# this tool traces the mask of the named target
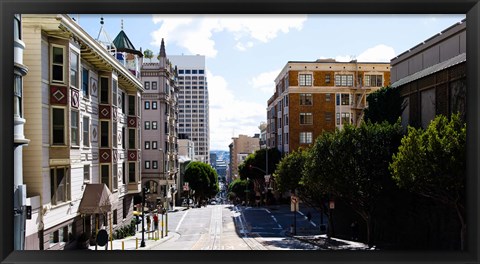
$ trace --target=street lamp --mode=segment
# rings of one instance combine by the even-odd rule
[[[145,201],[147,190],[146,186],[145,188],[144,186],[142,189],[142,238],[141,242],[140,247],[145,247],[145,242],[144,238],[145,228],[144,224],[145,220],[144,208],[145,206]]]

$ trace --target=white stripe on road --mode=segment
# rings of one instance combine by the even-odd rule
[[[187,214],[188,214],[189,210],[186,211],[186,212],[182,217],[177,226],[175,230],[175,232],[178,232],[179,229],[181,224],[182,224],[183,221]]]

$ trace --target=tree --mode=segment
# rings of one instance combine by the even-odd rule
[[[254,182],[255,190],[260,192],[265,189],[265,180],[264,176],[267,171],[267,151],[264,149],[260,149],[249,155],[247,157],[243,163],[239,165],[238,169],[240,178],[243,179],[249,179]],[[281,158],[280,152],[276,148],[268,149],[268,173],[272,175]]]
[[[372,93],[367,96],[368,108],[365,109],[365,120],[369,120],[374,123],[380,123],[386,121],[392,124],[396,123],[396,122],[401,115],[406,106],[404,102],[399,93],[399,89],[392,88],[387,86],[380,89]]]
[[[185,181],[189,183],[190,188],[195,191],[195,198],[198,200],[203,200],[216,194],[219,190],[218,180],[218,176],[215,170],[211,166],[207,164],[202,162],[195,161],[189,163],[185,171]]]
[[[299,151],[294,151],[280,161],[274,174],[275,181],[280,192],[293,191],[297,189],[300,185],[300,181],[302,177],[302,172],[306,159],[307,155],[307,151],[302,149],[297,150]]]
[[[303,181],[306,188],[311,185],[324,190],[320,195],[327,194],[332,197],[343,200],[365,221],[367,228],[367,243],[372,246],[374,242],[374,226],[375,222],[374,215],[377,205],[377,199],[394,184],[388,169],[393,154],[398,147],[402,135],[400,123],[398,120],[395,124],[384,123],[362,123],[360,127],[356,128],[350,125],[346,126],[340,131],[333,133],[326,133],[319,137],[312,148],[309,158],[310,162],[306,166],[304,171],[305,177]]]
[[[149,59],[151,62],[151,57],[152,59],[154,55],[153,53],[150,49],[146,49],[144,52],[144,57]]]
[[[246,192],[247,190],[251,190],[253,189],[253,185],[251,181],[244,180],[236,178],[233,182],[231,182],[228,188],[229,196],[231,200],[236,201],[233,199],[237,198],[240,200],[245,200],[247,199]]]
[[[409,127],[408,133],[402,140],[398,152],[394,155],[390,168],[393,178],[399,187],[404,188],[449,206],[454,209],[458,216],[459,221],[461,225],[460,235],[461,249],[465,249],[466,229],[465,208],[466,154],[466,123],[460,118],[460,114],[453,114],[449,120],[443,115],[437,116],[429,125],[426,130]]]

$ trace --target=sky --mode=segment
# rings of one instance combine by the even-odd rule
[[[123,20],[123,29],[137,50],[149,49],[158,54],[162,37],[164,39],[167,55],[206,55],[206,67],[209,95],[210,123],[210,150],[227,150],[233,138],[241,134],[251,136],[260,132],[259,128],[260,122],[266,122],[267,101],[273,95],[275,86],[274,81],[288,61],[312,61],[325,58],[333,58],[339,61],[349,61],[356,58],[358,62],[390,62],[391,59],[464,19],[465,14],[446,15],[428,14],[414,15],[248,15],[193,15],[163,14],[151,15],[87,14],[89,15],[71,15],[92,37],[97,38],[100,30],[100,17],[104,18],[104,29],[113,41],[121,29]]]

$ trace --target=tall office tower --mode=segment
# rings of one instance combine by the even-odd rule
[[[179,135],[184,136],[194,142],[196,151],[195,160],[209,164],[210,141],[209,130],[209,112],[208,89],[205,68],[205,56],[195,55],[196,56],[186,55],[179,55],[175,56],[168,56],[172,63],[178,67],[178,71],[179,103],[179,117],[178,121],[179,129]]]
[[[173,206],[178,177],[178,151],[177,120],[178,114],[177,103],[178,89],[175,84],[176,80],[176,68],[166,56],[165,45],[162,39],[158,61],[152,62],[144,60],[141,70],[141,78],[144,85],[145,91],[142,96],[142,113],[143,117],[142,144],[143,153],[142,182],[149,190],[148,200],[151,202],[167,202]]]

